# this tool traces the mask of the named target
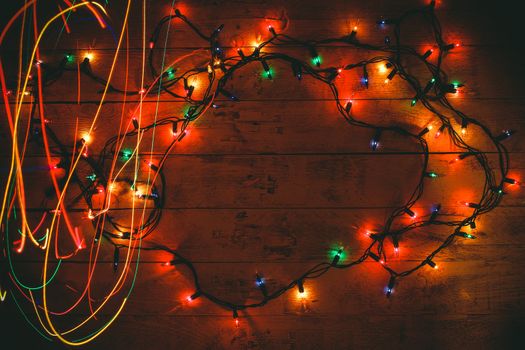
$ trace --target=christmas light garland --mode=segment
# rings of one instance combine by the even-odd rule
[[[153,80],[138,91],[111,85],[111,79],[97,75],[91,64],[93,57],[86,56],[75,68],[75,56],[68,54],[56,65],[41,62],[36,44],[36,78],[29,80],[29,70],[25,80],[30,89],[21,83],[14,94],[7,88],[3,68],[0,60],[0,77],[5,105],[13,139],[13,161],[3,201],[2,212],[5,257],[9,260],[10,275],[16,288],[31,301],[46,333],[70,345],[82,345],[102,333],[120,313],[130,294],[125,298],[114,317],[94,334],[67,341],[64,336],[80,329],[122,288],[128,273],[123,270],[112,291],[101,305],[94,309],[89,301],[92,316],[68,331],[59,332],[52,326],[45,303],[45,290],[58,271],[60,264],[52,274],[44,273],[42,286],[27,286],[17,278],[11,259],[12,242],[8,227],[17,221],[14,203],[18,201],[21,215],[21,241],[18,253],[22,252],[26,238],[46,252],[45,272],[47,268],[52,235],[58,240],[58,224],[50,226],[42,237],[36,238],[36,233],[47,219],[64,220],[78,250],[63,256],[54,251],[59,262],[74,255],[87,246],[67,217],[67,208],[83,199],[88,207],[86,218],[92,221],[94,229],[89,277],[84,293],[68,311],[72,310],[88,293],[101,242],[114,245],[113,269],[118,270],[121,259],[120,250],[127,249],[125,266],[131,263],[130,252],[144,250],[169,252],[173,257],[165,266],[184,266],[191,271],[195,292],[188,296],[189,302],[197,298],[204,298],[230,311],[237,325],[239,311],[263,306],[294,288],[303,294],[305,281],[320,277],[332,269],[345,269],[371,259],[379,263],[389,276],[385,294],[390,297],[398,280],[426,266],[437,268],[434,257],[457,239],[476,239],[472,234],[465,232],[465,227],[475,227],[476,219],[495,208],[503,197],[505,186],[517,185],[517,181],[508,177],[508,153],[502,142],[514,133],[510,129],[495,135],[483,124],[453,107],[446,96],[455,93],[461,85],[449,82],[441,64],[448,52],[458,45],[443,41],[440,24],[434,12],[434,0],[429,6],[409,11],[396,19],[379,19],[378,26],[393,26],[394,38],[386,37],[384,45],[378,46],[360,42],[356,27],[347,36],[313,41],[300,40],[279,32],[272,26],[268,27],[269,38],[252,49],[241,47],[232,50],[220,44],[222,24],[207,36],[177,9],[159,21],[148,41],[143,32],[144,58],[147,49],[148,68]],[[312,78],[327,85],[332,92],[337,109],[349,124],[367,129],[371,136],[370,147],[372,151],[379,151],[385,132],[392,132],[418,143],[423,160],[418,183],[407,202],[393,210],[380,231],[370,234],[371,242],[360,257],[350,262],[343,262],[344,248],[337,249],[330,260],[315,265],[283,287],[275,290],[268,290],[262,273],[253,277],[262,294],[259,301],[246,304],[237,304],[213,295],[202,288],[197,270],[192,262],[175,250],[163,245],[143,245],[142,239],[153,233],[160,222],[165,201],[166,177],[163,171],[164,163],[176,144],[184,139],[192,122],[204,115],[209,108],[220,108],[217,98],[224,97],[232,101],[242,100],[242,96],[228,90],[226,86],[238,70],[248,65],[260,65],[266,79],[274,79],[273,62],[288,63],[291,75],[300,80]],[[447,221],[440,217],[441,204],[437,203],[425,215],[417,214],[412,208],[422,195],[426,178],[439,177],[428,166],[430,152],[426,139],[431,133],[430,125],[419,131],[400,127],[375,125],[356,118],[352,113],[352,101],[341,101],[335,79],[345,71],[360,71],[362,87],[369,88],[368,67],[379,63],[386,74],[385,84],[395,78],[404,80],[414,92],[409,105],[421,104],[438,118],[440,125],[434,136],[448,134],[452,143],[462,151],[454,161],[472,158],[484,169],[485,183],[479,201],[462,203],[473,210],[471,215],[461,220]],[[99,155],[91,154],[88,148],[90,132],[72,146],[63,143],[42,116],[42,91],[73,71],[86,76],[104,87],[102,101],[107,93],[140,97],[138,107],[116,135],[107,140]],[[66,174],[44,193],[49,200],[56,195],[59,199],[56,209],[44,214],[38,226],[31,231],[25,217],[25,199],[22,166],[26,145],[31,143],[42,145],[46,151],[50,173],[60,168]],[[196,53],[182,57],[159,68],[155,66],[155,56],[164,50],[158,43],[163,33],[169,34],[169,25],[174,20],[182,21],[209,46],[207,63],[183,72],[177,72],[177,64]],[[424,259],[408,270],[397,272],[387,264],[389,257],[384,248],[384,242],[392,242],[396,253],[402,236],[415,229],[432,225],[450,226],[451,234]],[[184,115],[156,117],[154,123],[143,126],[142,103],[148,96],[167,94],[190,105]],[[436,48],[420,52],[413,47],[401,44],[401,24],[416,16],[422,16],[433,30]],[[331,43],[376,52],[378,56],[339,67],[324,67],[317,49],[321,46],[328,50]],[[173,139],[158,162],[139,160],[139,147],[146,133],[154,133],[160,127],[172,129]],[[132,196],[133,209],[142,206],[141,218],[132,217],[130,225],[124,225],[107,214],[111,209],[111,198],[117,192]],[[471,146],[461,138],[469,125],[479,127],[497,149],[498,166],[493,170],[485,153]],[[27,133],[22,152],[17,144],[22,101],[30,96],[32,100]],[[407,57],[414,57],[427,68],[430,77],[423,81],[409,73],[402,61]],[[96,2],[83,2],[62,11],[55,20],[74,7],[88,6],[104,27],[104,8]],[[310,55],[311,62],[276,51],[283,46],[297,46]],[[208,84],[199,99],[194,98],[195,87],[190,80],[197,76],[206,76]],[[81,193],[66,205],[64,194],[71,182],[78,186]],[[145,161],[150,169],[147,181],[138,181],[137,170]],[[35,302],[32,292],[44,290],[44,306]],[[95,208],[93,196],[104,195],[104,209]],[[134,176],[120,175],[126,166],[135,166]],[[14,95],[18,108],[13,118],[9,101]],[[135,148],[124,148],[125,140],[137,139]],[[409,225],[399,225],[404,215],[413,219]],[[452,119],[438,110],[437,105],[453,114]],[[462,132],[456,132],[453,119],[459,120]],[[42,323],[40,308],[44,311],[48,324]],[[52,163],[51,158],[61,158],[59,163]],[[117,161],[123,162],[116,174]],[[31,1],[21,13],[36,2]],[[66,312],[49,312],[57,316]],[[123,38],[124,28],[119,39],[119,46]],[[184,95],[179,92],[182,84]]]

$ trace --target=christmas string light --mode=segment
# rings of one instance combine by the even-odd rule
[[[508,152],[501,143],[515,133],[508,129],[495,136],[481,123],[453,107],[447,99],[448,94],[456,93],[461,84],[448,81],[441,65],[432,63],[436,58],[439,63],[460,44],[448,44],[443,41],[441,30],[432,2],[429,6],[407,12],[398,18],[381,19],[377,22],[380,27],[393,26],[395,38],[385,37],[385,46],[366,44],[359,40],[356,27],[346,36],[315,41],[300,40],[281,33],[272,26],[268,27],[268,39],[258,42],[251,54],[237,47],[235,56],[230,56],[218,40],[225,26],[220,25],[208,36],[177,9],[159,21],[147,41],[143,32],[144,49],[148,48],[146,61],[152,80],[141,85],[139,91],[113,86],[110,75],[107,79],[96,74],[96,57],[90,52],[78,55],[66,54],[57,66],[32,56],[32,69],[37,71],[37,79],[29,79],[29,70],[20,94],[31,96],[31,104],[42,106],[41,91],[73,71],[104,87],[101,104],[107,93],[139,97],[139,105],[118,134],[106,140],[101,151],[95,155],[88,151],[88,145],[93,142],[92,127],[72,146],[63,143],[53,131],[53,127],[41,113],[40,130],[32,118],[28,126],[35,144],[45,144],[46,153],[61,159],[49,164],[49,171],[64,171],[65,182],[53,185],[59,202],[52,216],[53,223],[44,235],[46,258],[43,281],[44,306],[35,302],[32,290],[13,277],[15,285],[33,303],[38,317],[42,310],[48,322],[42,327],[50,335],[69,345],[82,345],[96,338],[114,321],[125,305],[128,297],[123,298],[114,316],[96,332],[72,341],[63,336],[80,329],[122,288],[131,264],[131,252],[143,250],[168,252],[173,258],[162,265],[167,267],[184,266],[191,272],[195,291],[186,297],[188,304],[198,298],[207,300],[232,312],[235,325],[239,326],[239,311],[261,307],[296,287],[301,298],[307,297],[304,287],[305,280],[318,278],[333,269],[346,269],[367,261],[379,263],[389,276],[385,294],[391,296],[398,282],[426,265],[438,269],[434,257],[458,238],[475,239],[474,235],[461,230],[466,227],[475,228],[475,219],[497,207],[503,196],[503,186],[514,186],[519,182],[508,176]],[[261,300],[246,304],[236,304],[213,295],[200,287],[199,275],[193,263],[175,250],[161,245],[142,245],[141,240],[153,233],[160,222],[167,189],[163,165],[172,148],[187,136],[190,124],[205,114],[209,107],[218,108],[215,100],[222,96],[231,101],[239,101],[243,97],[225,87],[236,71],[248,65],[257,64],[267,79],[276,79],[272,72],[274,62],[283,62],[288,65],[292,75],[299,80],[309,77],[327,85],[333,93],[337,108],[348,124],[368,129],[373,134],[370,144],[371,151],[378,151],[380,143],[387,142],[386,133],[394,133],[409,138],[420,146],[423,162],[420,180],[406,203],[394,209],[380,231],[368,235],[371,242],[362,255],[351,261],[346,261],[345,248],[338,248],[330,261],[322,262],[312,267],[284,287],[273,289],[266,285],[262,272],[255,275],[255,285],[261,292]],[[434,137],[446,133],[461,152],[451,163],[473,157],[484,170],[486,186],[477,202],[459,202],[473,211],[465,219],[446,222],[440,204],[424,209],[415,206],[423,191],[425,177],[438,180],[438,174],[428,170],[429,148],[426,139],[434,132],[430,124],[423,129],[411,130],[396,126],[379,126],[358,119],[350,114],[353,102],[342,103],[335,78],[346,71],[358,70],[361,74],[361,85],[369,87],[368,67],[378,65],[389,72],[385,81],[397,80],[406,82],[413,90],[412,106],[420,103],[442,123]],[[87,206],[86,219],[92,223],[94,231],[91,250],[98,252],[101,244],[110,244],[114,247],[113,268],[118,277],[113,289],[99,306],[93,308],[90,316],[67,331],[60,332],[53,327],[46,304],[45,291],[49,281],[47,272],[48,239],[53,235],[58,240],[58,212],[67,217],[67,207],[64,195],[73,178]],[[156,55],[163,51],[159,39],[172,20],[182,21],[208,45],[207,62],[185,71],[173,66],[177,61],[159,68],[154,65]],[[384,248],[385,241],[392,240],[395,254],[399,254],[402,236],[415,229],[431,225],[444,225],[452,228],[452,233],[416,266],[404,271],[395,271],[388,264],[389,256]],[[21,102],[13,118],[9,109],[8,118],[13,138],[13,160],[2,207],[2,222],[7,230],[15,221],[13,203],[18,200],[21,212],[25,215],[21,152],[15,144],[18,136]],[[435,48],[421,53],[409,46],[401,45],[399,26],[409,18],[418,15],[426,17],[436,39]],[[380,53],[375,57],[337,67],[325,67],[318,49],[326,44],[338,44]],[[180,115],[155,116],[154,123],[147,124],[142,114],[142,101],[156,93],[167,94],[189,105],[187,112]],[[172,132],[172,140],[159,161],[138,161],[138,150],[146,135],[164,127]],[[136,204],[143,209],[136,222],[133,213],[130,225],[123,225],[107,214],[111,207],[111,197],[122,187],[131,197],[134,214]],[[478,128],[496,146],[499,163],[497,179],[484,152],[472,147],[463,140],[468,125]],[[410,74],[401,57],[416,57],[428,70],[431,76],[422,79]],[[148,182],[139,182],[136,177],[121,176],[123,169],[134,164],[136,169],[146,163]],[[303,48],[309,58],[305,60],[279,52],[279,47],[293,45]],[[22,226],[21,251],[27,235],[36,246],[42,247],[24,218]],[[6,85],[1,63],[0,75],[4,101],[14,97]],[[97,20],[104,22],[98,11],[105,12],[102,6],[92,1],[69,6],[95,6]],[[95,257],[83,297],[90,294],[89,286],[96,261]],[[453,117],[448,117],[437,109],[433,103],[442,105]],[[137,139],[132,149],[124,148],[124,141]],[[102,197],[104,205],[100,208],[93,205],[97,196]],[[90,175],[79,177],[79,166],[85,167]],[[188,82],[199,76],[204,83],[200,86]],[[452,121],[460,123],[462,132],[457,133],[454,129]],[[83,247],[77,233],[75,239],[77,250]],[[121,267],[121,248],[127,251]],[[74,67],[75,56],[83,60]],[[148,203],[151,210],[145,214]],[[0,43],[5,35],[2,31]]]

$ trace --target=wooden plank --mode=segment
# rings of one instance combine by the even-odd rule
[[[458,96],[472,98],[519,98],[524,96],[525,88],[518,80],[500,78],[518,74],[522,68],[506,64],[512,53],[512,48],[502,48],[496,51],[491,47],[461,47],[447,55],[443,63],[443,70],[448,74],[450,81],[458,81],[465,84]],[[262,77],[262,66],[257,62],[241,68],[226,87],[242,100],[288,100],[333,99],[332,93],[326,84],[305,77],[302,82],[292,79],[292,71],[288,63],[269,61],[274,71],[274,81]],[[402,79],[394,79],[388,84],[383,83],[387,74],[378,72],[380,64],[369,65],[369,88],[365,89],[360,82],[362,70],[344,71],[336,82],[342,99],[386,99],[408,99],[407,104],[416,94]],[[379,55],[374,52],[342,47],[324,48],[319,51],[323,59],[323,67],[340,67]],[[76,93],[71,93],[72,80],[76,83],[76,72],[65,72],[63,77],[45,90],[44,101],[63,102],[76,102]],[[93,56],[91,67],[96,75],[104,78],[108,77],[113,59],[113,51],[92,51]],[[129,55],[130,65],[128,91],[139,92],[142,61],[142,52],[133,50]],[[81,89],[82,101],[100,101],[102,86],[83,75]],[[119,56],[111,83],[117,88],[124,89],[126,76],[125,71],[126,55],[123,51]],[[421,64],[412,60],[407,62],[410,67],[410,73],[418,77],[423,85],[432,78],[428,70]],[[269,47],[268,52],[281,52],[300,59],[309,60],[308,51],[294,47],[279,49]],[[206,62],[206,55],[201,54],[176,66],[181,72],[201,65]],[[166,52],[164,66],[168,65],[178,57],[191,53],[193,49],[174,49]],[[192,83],[197,84],[194,97],[198,99],[207,84],[207,72],[197,76]],[[44,62],[58,62],[64,57],[65,51],[41,56]],[[112,93],[107,96],[107,101],[123,101],[122,94]],[[11,65],[17,62],[7,60],[5,71],[17,72],[17,68]],[[162,66],[163,54],[159,53],[155,57],[157,70]],[[236,55],[234,49],[228,49],[227,56]],[[152,80],[148,67],[146,85]],[[479,67],[494,67],[494,69],[484,70],[480,73]],[[137,96],[131,96],[127,101],[138,101]],[[162,100],[174,100],[164,93]],[[183,94],[183,88],[181,84],[177,92]],[[74,56],[81,60],[84,53]],[[70,68],[75,68],[75,64],[70,64]],[[421,51],[425,52],[425,47],[421,47]],[[151,99],[155,100],[155,92]]]
[[[280,30],[287,25],[286,34],[302,38],[315,39],[348,35],[354,25],[359,25],[359,40],[381,44],[386,33],[392,35],[392,29],[379,27],[375,22],[381,18],[394,18],[399,16],[405,11],[421,7],[426,4],[418,0],[413,0],[400,2],[376,1],[370,4],[357,4],[353,1],[332,1],[328,7],[323,3],[288,1],[284,4],[280,1],[246,1],[239,3],[195,1],[175,4],[186,16],[202,29],[205,34],[210,34],[219,24],[226,24],[220,39],[227,43],[247,37],[251,39],[260,34],[267,35],[266,26],[270,23]],[[505,12],[471,0],[460,2],[440,2],[436,11],[444,29],[444,37],[450,40],[459,39],[464,43],[470,45],[500,45],[512,40],[498,35],[501,26],[511,32],[520,28],[511,21],[501,15]],[[69,22],[73,34],[62,33],[57,44],[57,37],[64,23],[59,19],[50,29],[49,35],[44,38],[44,47],[54,48],[58,46],[67,48],[82,47],[113,48],[123,20],[126,5],[125,1],[111,2],[108,6],[110,30],[101,30],[92,15],[85,10],[81,10],[71,16]],[[174,22],[171,27],[170,44],[177,46],[206,45],[179,22]],[[142,3],[132,3],[129,21],[129,30],[130,42],[138,46],[142,39],[141,11]],[[161,17],[170,13],[170,4],[166,2],[149,2],[148,7],[147,32],[148,38]],[[403,29],[405,43],[417,43],[430,38],[430,32],[424,28],[419,20]],[[58,8],[39,6],[39,16],[42,27],[46,20],[56,13]],[[6,14],[14,13],[20,5],[15,2],[6,10]],[[471,12],[476,9],[475,17]]]
[[[147,345],[156,339],[158,344],[167,348],[187,347],[193,348],[218,347],[243,349],[248,347],[317,349],[322,348],[366,348],[372,341],[376,344],[386,344],[397,349],[409,347],[418,348],[458,348],[472,346],[491,346],[521,344],[519,335],[523,327],[523,319],[515,313],[513,316],[497,315],[482,315],[462,316],[455,318],[441,318],[444,316],[427,315],[420,317],[408,318],[377,315],[357,319],[353,317],[326,317],[283,318],[277,317],[251,318],[247,321],[250,325],[240,330],[231,329],[231,319],[203,318],[203,322],[194,318],[158,318],[159,338],[152,338],[145,330],[150,319],[130,318],[128,322],[130,331],[143,336],[139,344]],[[119,336],[108,337],[92,344],[94,346],[107,344],[113,348],[121,346],[116,340]],[[180,337],[172,337],[174,328],[179,331]],[[510,326],[506,329],[499,328],[502,323]],[[111,334],[117,334],[114,329]]]
[[[226,316],[125,316],[118,319],[116,325],[108,329],[107,336],[102,336],[84,347],[88,349],[110,348],[115,349],[127,349],[130,345],[122,340],[122,334],[133,334],[133,345],[145,349],[155,343],[159,348],[174,349],[180,348],[189,349],[215,348],[244,349],[253,347],[266,348],[295,348],[308,349],[331,348],[366,348],[373,340],[373,344],[388,344],[392,349],[411,348],[439,348],[456,349],[472,347],[494,347],[521,348],[523,344],[521,337],[525,320],[517,311],[506,314],[471,314],[452,316],[441,313],[415,316],[389,315],[383,313],[373,313],[364,317],[354,317],[330,316],[311,313],[300,316],[252,316],[241,321],[240,328],[233,327],[231,318]],[[22,347],[37,347],[41,349],[56,349],[58,345],[35,337],[33,330],[29,329],[17,313],[12,315],[6,329],[20,334],[18,344]]]
[[[254,262],[265,264],[292,262],[316,263],[329,260],[334,249],[344,246],[350,254],[348,259],[359,257],[372,242],[365,232],[379,232],[390,209],[378,209],[239,209],[165,210],[157,230],[144,241],[145,246],[161,244],[177,251],[192,261],[204,263],[225,262],[247,263]],[[476,240],[457,240],[457,243],[440,253],[438,257],[440,261],[497,261],[502,257],[493,251],[505,251],[505,260],[518,260],[523,244],[516,240],[522,230],[519,223],[525,209],[521,207],[504,207],[476,219],[477,228],[473,230],[466,228],[464,230],[477,236]],[[390,239],[385,242],[385,250],[393,266],[403,262],[413,262],[423,259],[441,243],[451,232],[451,227],[430,226],[405,234],[400,240],[400,255],[395,257]],[[77,225],[87,247],[91,247],[93,239],[93,229],[83,213],[71,213],[72,223]],[[18,262],[43,261],[43,252],[28,244],[23,254],[12,253],[12,258]],[[171,260],[170,254],[165,252],[143,252],[140,257],[143,262],[160,264]],[[98,259],[110,269],[113,261],[113,247],[104,241],[101,246]],[[61,253],[70,252],[76,247],[63,227],[59,232]],[[462,219],[459,208],[443,207],[441,220]],[[69,260],[76,262],[89,261],[89,248],[81,251]],[[29,219],[33,226],[40,221],[40,213],[29,213]],[[12,243],[18,239],[18,235],[11,228],[8,232],[10,245],[19,246]],[[42,228],[35,236],[42,237]],[[43,227],[50,225],[47,219]],[[126,256],[123,249],[122,260]],[[119,214],[110,213],[114,217]]]
[[[371,152],[369,148],[371,132],[358,127],[348,125],[338,113],[334,103],[323,101],[244,101],[239,103],[223,102],[220,109],[212,109],[190,126],[191,137],[187,137],[174,153],[179,154],[254,154],[261,153],[284,154],[333,153],[354,153]],[[449,142],[449,136],[445,133],[439,140],[434,137],[440,125],[438,120],[420,106],[410,107],[407,101],[385,100],[355,100],[352,108],[354,118],[378,125],[392,125],[401,126],[416,133],[430,123],[434,128],[427,138],[430,152],[448,152],[456,150]],[[525,103],[521,100],[492,100],[458,99],[453,101],[455,107],[483,123],[496,136],[502,129],[523,130],[525,122],[522,116],[525,112]],[[97,104],[85,104],[81,106],[62,104],[46,104],[46,117],[50,122],[50,127],[64,144],[72,145],[88,130],[97,108]],[[95,126],[89,147],[94,154],[98,153],[108,139],[118,133],[122,114],[124,123],[128,123],[137,105],[105,104],[102,108],[99,119]],[[182,103],[151,103],[143,104],[142,125],[148,125],[163,117],[182,115],[184,108]],[[144,134],[143,143],[150,149],[153,142],[153,153],[163,152],[172,140],[172,125],[157,127],[154,143],[149,132]],[[384,143],[391,151],[418,151],[416,146],[409,139],[385,133]],[[481,131],[471,125],[465,138],[466,142],[482,150],[493,150],[493,146],[488,138],[479,136]],[[525,141],[518,135],[505,141],[505,145],[510,152],[524,152]],[[30,144],[28,157],[44,155],[41,147]],[[7,123],[3,117],[0,121],[4,138],[10,138]],[[24,116],[20,135],[24,134],[28,119]],[[0,156],[6,156],[9,149],[5,147],[0,149]],[[125,145],[131,146],[137,138],[133,137]],[[74,132],[78,115],[78,133]],[[512,161],[520,156],[512,156]]]
[[[395,155],[378,153],[374,155],[331,154],[295,155],[254,155],[244,156],[232,155],[174,156],[167,160],[163,172],[168,175],[166,181],[165,208],[374,208],[392,207],[403,205],[417,185],[422,159],[422,155],[406,154]],[[460,201],[478,202],[482,192],[485,179],[483,171],[474,159],[468,158],[459,162],[454,162],[455,154],[433,154],[430,158],[429,169],[440,175],[439,179],[427,180],[424,194],[415,207],[428,214],[431,206],[437,202],[445,206],[461,207]],[[49,171],[42,158],[30,158],[22,165],[25,170],[24,181],[29,184],[39,182],[39,195],[27,196],[27,208],[40,208],[46,191],[51,185],[50,175],[43,176]],[[128,162],[115,182],[114,193],[120,196],[114,208],[131,208],[134,193],[126,181],[133,177],[134,165]],[[525,194],[520,185],[505,187],[509,194],[504,199],[505,205],[522,205]],[[158,158],[142,157],[139,163],[137,182],[146,184],[150,171],[148,161],[158,165]],[[83,179],[93,171],[81,164],[78,171],[79,178]],[[511,168],[510,175],[519,179],[523,164]],[[104,198],[105,192],[93,196],[96,208]],[[79,192],[73,183],[69,196],[77,196]],[[60,180],[65,174],[62,169],[53,170]],[[45,207],[52,208],[53,198],[51,194]],[[495,166],[496,158],[492,154],[489,159]],[[75,205],[76,208],[82,208],[83,204]],[[408,173],[403,169],[415,169]],[[145,193],[150,191],[144,186]]]
[[[305,281],[306,299],[298,298],[297,290],[293,289],[264,307],[246,310],[242,315],[256,316],[287,315],[301,316],[311,314],[346,317],[369,315],[379,308],[389,315],[403,315],[409,303],[412,316],[440,313],[444,315],[489,314],[509,312],[525,293],[524,286],[514,283],[525,276],[519,265],[519,258],[517,254],[510,259],[504,260],[441,261],[437,258],[440,270],[428,268],[420,270],[412,276],[399,280],[392,298],[386,298],[383,292],[389,277],[377,262],[369,261],[351,269],[332,271],[317,279]],[[187,297],[194,293],[193,279],[187,269],[145,263],[140,266],[138,279],[122,315],[147,315],[204,316],[208,315],[231,316],[230,312],[201,298],[188,302]],[[284,262],[268,263],[228,263],[214,262],[205,264],[199,263],[195,265],[200,276],[201,289],[229,302],[242,304],[257,302],[263,297],[255,284],[255,272],[263,274],[269,294],[294,280],[313,264]],[[54,311],[64,310],[74,303],[83,290],[88,266],[84,264],[73,264],[65,262],[48,289],[48,309]],[[98,265],[93,280],[91,295],[95,308],[113,287],[118,276],[112,273],[110,264]],[[112,299],[102,311],[100,315],[112,315],[115,309],[128,293],[130,286],[129,280],[117,296]],[[35,272],[40,271],[40,265],[18,263],[18,272],[28,268]],[[71,315],[89,315],[86,303],[82,303]],[[26,275],[24,280],[33,284],[33,280]],[[41,303],[40,293],[36,293],[37,302]],[[414,262],[407,262],[404,267],[410,267]],[[494,254],[504,250],[493,249]],[[505,274],[497,274],[504,269]]]

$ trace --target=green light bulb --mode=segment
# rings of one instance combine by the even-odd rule
[[[124,149],[121,154],[122,154],[122,158],[123,160],[127,160],[131,157],[132,153],[132,150],[128,149]]]

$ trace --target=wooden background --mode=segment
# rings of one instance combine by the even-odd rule
[[[283,285],[317,262],[329,260],[329,249],[343,243],[352,257],[358,257],[369,242],[362,231],[379,227],[394,207],[404,202],[417,181],[421,158],[412,142],[386,133],[380,151],[369,152],[370,132],[345,125],[327,88],[308,79],[296,83],[289,68],[275,63],[274,82],[260,78],[261,67],[247,67],[229,85],[242,102],[221,101],[222,108],[210,111],[190,127],[190,133],[165,164],[168,177],[167,205],[160,226],[148,241],[168,245],[196,263],[204,289],[234,302],[247,302],[261,297],[253,282],[256,270],[265,274],[269,291]],[[191,277],[187,270],[160,266],[171,257],[163,253],[143,253],[137,283],[122,315],[108,331],[86,347],[90,349],[313,349],[326,348],[495,349],[522,348],[525,323],[523,251],[524,243],[525,188],[510,190],[499,208],[479,219],[475,241],[459,242],[436,257],[440,270],[425,268],[400,282],[390,300],[383,295],[388,276],[376,263],[368,261],[353,269],[332,272],[305,285],[309,296],[301,302],[293,290],[263,308],[240,314],[240,328],[235,327],[230,313],[200,299],[189,305],[183,299],[192,292]],[[523,128],[525,124],[525,73],[518,13],[510,4],[438,0],[437,12],[447,41],[460,41],[462,46],[448,55],[444,66],[450,77],[467,85],[452,101],[459,109],[485,123],[495,134],[504,128],[518,130],[518,134],[506,142],[511,158],[511,175],[519,179],[525,166]],[[345,35],[357,24],[359,40],[379,44],[390,31],[374,24],[380,16],[393,17],[427,2],[422,0],[316,1],[203,1],[186,1],[176,6],[207,33],[224,23],[223,46],[247,46],[271,24],[280,30],[284,13],[289,19],[287,35],[313,39]],[[354,99],[354,116],[370,122],[401,125],[417,131],[435,119],[420,106],[408,107],[413,94],[398,78],[385,86],[381,74],[370,68],[370,90],[360,89],[357,75],[347,74],[341,78],[341,97]],[[426,183],[425,195],[416,205],[417,212],[427,213],[432,203],[442,202],[444,214],[458,218],[469,213],[456,202],[479,198],[484,174],[471,159],[451,166],[455,153],[448,140],[429,137],[432,169],[446,176]],[[107,74],[115,44],[110,32],[97,29],[86,11],[70,18],[71,33],[56,39],[60,26],[53,26],[43,45],[43,59],[53,63],[71,51],[78,57],[90,49],[94,72]],[[82,77],[82,105],[76,106],[75,73],[70,73],[45,92],[46,112],[59,136],[66,142],[73,142],[75,119],[78,115],[80,133],[88,128],[100,97],[99,87]],[[17,348],[58,348],[37,336],[22,319],[9,296],[0,305],[0,344],[14,343]],[[52,309],[65,306],[83,286],[88,257],[84,252],[64,263],[52,293]],[[390,264],[399,269],[411,267],[437,246],[447,232],[433,228],[414,232],[401,242],[401,255]],[[90,150],[95,154],[108,137],[116,133],[122,108],[128,113],[134,106],[132,97],[124,107],[121,95],[111,94],[106,99]],[[43,164],[43,150],[31,145],[26,164],[30,209],[35,218],[51,204],[42,203],[41,191],[50,181],[37,166]],[[134,3],[130,19],[130,87],[139,90],[141,55],[140,2]],[[202,47],[203,43],[179,23],[173,24],[166,52],[168,60]],[[94,298],[101,298],[116,279],[112,269],[112,249],[105,244],[95,280]],[[374,53],[341,47],[321,48],[324,66],[354,62]],[[16,258],[21,275],[36,283],[40,275],[42,256],[30,251]],[[405,43],[417,45],[422,53],[431,42],[428,30],[416,20],[403,31]],[[148,1],[148,37],[159,18],[169,13],[170,1]],[[123,16],[124,1],[110,1],[111,24],[117,36]],[[184,106],[163,95],[159,104],[159,116],[181,113]],[[8,164],[9,135],[2,110],[2,181]],[[153,158],[170,142],[170,126],[157,129]],[[491,152],[488,142],[471,127],[466,140]],[[92,237],[80,203],[74,216],[88,240]],[[125,61],[123,52],[113,81],[116,86],[123,86]],[[11,45],[2,46],[2,58],[8,66],[17,60]],[[81,309],[58,324],[72,324],[88,310]],[[157,102],[149,98],[144,112],[150,121]],[[285,51],[307,59],[308,53],[291,46]],[[56,8],[40,4],[42,20]],[[102,312],[101,323],[115,312],[113,304]],[[10,4],[3,15],[9,18],[19,4]],[[421,66],[412,69],[427,79]],[[24,306],[34,322],[30,306]],[[0,286],[8,285],[4,275]]]

